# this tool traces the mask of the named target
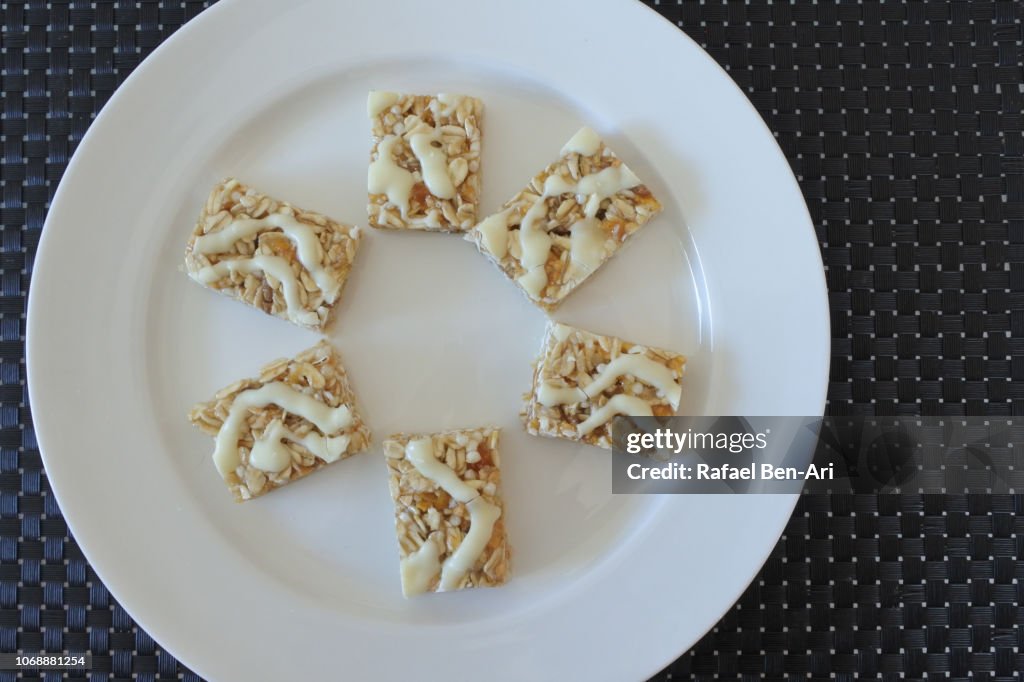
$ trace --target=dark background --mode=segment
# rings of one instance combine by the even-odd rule
[[[828,413],[1024,415],[1024,87],[1021,2],[684,2],[647,2],[703,46],[745,92],[773,131],[802,187],[821,243],[830,294],[833,345]],[[738,603],[705,638],[655,679],[848,679],[853,678],[918,679],[930,675],[1010,681],[1024,665],[1021,602],[1024,568],[1016,561],[1024,544],[1024,496],[805,496],[763,570]],[[2,2],[2,56],[0,308],[0,651],[89,650],[94,658],[93,680],[197,680],[134,623],[94,575],[68,531],[42,471],[24,386],[24,312],[34,255],[49,201],[77,143],[115,88],[152,49],[206,6],[206,2],[53,2]],[[637,66],[672,71],[672,63]]]

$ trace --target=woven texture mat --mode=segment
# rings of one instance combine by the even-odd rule
[[[1024,415],[1024,91],[1021,2],[745,2],[664,0],[649,3],[703,46],[749,96],[777,138],[802,186],[822,246],[830,294],[833,337],[830,413]],[[1011,680],[1024,668],[1021,603],[1024,567],[1015,560],[1024,548],[1024,496],[932,497],[805,497],[764,569],[734,608],[705,638],[655,679],[914,678],[936,675]],[[27,288],[46,209],[72,151],[110,94],[153,48],[207,5],[203,2],[53,2],[2,3],[2,245],[0,269],[0,651],[89,650],[94,656],[93,680],[198,680],[136,625],[96,578],[67,529],[43,473],[24,390],[24,316]]]

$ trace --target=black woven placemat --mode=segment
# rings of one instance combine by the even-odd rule
[[[798,178],[813,216],[827,269],[833,332],[829,413],[1024,415],[1024,85],[1022,41],[1022,2],[673,2],[650,3],[708,50],[751,99],[772,129]],[[866,678],[917,679],[932,675],[1010,681],[1024,666],[1021,601],[1024,570],[1017,560],[1024,545],[1024,496],[804,497],[766,566],[740,601],[706,637],[656,679]],[[87,649],[93,654],[92,680],[198,680],[133,623],[94,575],[68,531],[42,472],[24,388],[24,311],[28,283],[46,209],[70,155],[94,116],[135,65],[166,37],[206,7],[206,2],[52,2],[3,2],[2,57],[0,308],[0,652]]]

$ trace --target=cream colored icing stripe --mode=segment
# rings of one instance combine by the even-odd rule
[[[642,181],[623,163],[586,176],[574,182],[555,174],[546,179],[543,192],[522,218],[519,227],[521,253],[520,264],[527,271],[516,279],[533,299],[540,298],[548,283],[548,277],[544,267],[549,257],[553,240],[543,219],[547,213],[547,198],[564,194],[587,195],[588,199],[584,209],[585,217],[570,227],[570,260],[577,270],[588,274],[602,262],[607,237],[596,218],[601,202],[620,191],[640,185]],[[483,220],[476,228],[480,234],[483,248],[499,260],[507,256],[509,235],[508,209]],[[601,142],[600,137],[591,128],[585,127],[573,136],[562,149],[562,157],[572,152],[588,156],[598,153]]]
[[[434,457],[431,438],[412,439],[405,448],[406,458],[423,476],[437,484],[455,499],[466,504],[470,514],[470,529],[458,548],[440,565],[437,546],[428,538],[418,550],[401,561],[401,570],[404,595],[408,597],[425,592],[436,574],[440,571],[439,592],[455,589],[469,570],[475,565],[490,539],[494,524],[502,514],[500,508],[484,500],[477,491],[459,478],[455,471]]]
[[[368,170],[368,191],[372,194],[385,194],[389,202],[399,207],[402,217],[408,216],[410,195],[415,182],[412,173],[396,164],[394,160],[394,147],[400,139],[394,135],[388,135],[382,139],[378,146],[378,158],[371,163]]]
[[[282,382],[272,382],[255,389],[246,390],[236,395],[228,414],[215,439],[214,463],[222,477],[226,477],[236,469],[240,463],[238,444],[242,429],[245,425],[249,410],[262,408],[272,404],[310,421],[324,434],[336,433],[352,425],[353,418],[349,407],[344,405],[332,408]]]
[[[652,408],[647,402],[637,397],[620,394],[614,396],[603,406],[593,411],[589,417],[577,427],[577,431],[580,436],[584,436],[611,420],[615,415],[642,416],[653,416]]]
[[[280,419],[275,419],[267,427],[262,438],[256,441],[250,453],[249,460],[250,465],[267,472],[277,473],[287,468],[292,461],[292,450],[284,444],[284,440],[295,442],[326,463],[336,462],[347,449],[350,441],[349,435],[345,434],[333,437],[325,437],[312,431],[301,438],[285,427]]]
[[[454,199],[456,190],[448,171],[448,159],[444,148],[440,143],[440,134],[435,130],[429,133],[422,133],[411,135],[409,139],[409,143],[414,155],[420,163],[424,182],[431,194],[440,199]],[[436,141],[439,145],[435,146]]]
[[[237,242],[251,237],[261,231],[270,228],[277,228],[295,244],[299,261],[310,274],[319,289],[323,292],[325,300],[329,303],[333,303],[338,295],[339,283],[323,268],[323,251],[318,237],[312,227],[298,221],[292,216],[281,214],[272,214],[260,219],[238,219],[222,230],[197,237],[193,246],[193,252],[207,255],[227,252]]]
[[[642,355],[625,354],[621,355],[610,362],[594,377],[593,381],[582,388],[570,388],[555,387],[545,383],[538,388],[538,400],[543,406],[550,407],[561,404],[569,404],[596,397],[625,375],[632,375],[644,383],[663,391],[671,404],[676,405],[681,397],[681,388],[670,369],[661,364]]]
[[[281,284],[285,299],[288,318],[296,322],[305,322],[302,316],[309,312],[303,310],[298,291],[299,284],[289,263],[284,258],[277,256],[256,255],[252,257],[224,260],[212,265],[201,268],[193,277],[202,284],[209,285],[236,272],[246,274],[261,272],[266,276],[272,277]],[[315,317],[316,313],[310,313]]]

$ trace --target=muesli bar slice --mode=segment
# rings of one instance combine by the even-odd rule
[[[592,129],[584,127],[562,148],[560,158],[537,174],[527,187],[506,202],[498,212],[482,220],[466,236],[516,284],[534,304],[551,312],[593,273],[609,260],[628,238],[661,211],[661,205],[648,188],[611,150]]]
[[[290,359],[279,359],[263,367],[258,377],[238,381],[217,392],[212,400],[196,405],[189,414],[189,420],[215,439],[214,464],[237,501],[242,502],[262,495],[308,475],[329,464],[365,450],[370,443],[370,432],[356,408],[356,399],[338,354],[326,340]]]
[[[389,474],[389,486],[395,506],[395,520],[399,546],[402,590],[406,598],[425,593],[502,585],[508,580],[511,551],[505,529],[500,483],[499,429],[484,427],[421,435],[395,434],[383,443]]]
[[[327,324],[351,269],[361,237],[359,229],[271,197],[231,177],[213,187],[186,247],[185,264],[188,275],[199,283],[269,314],[313,330],[322,330]]]
[[[403,94],[385,91],[371,91],[368,98],[368,112],[372,125],[373,144],[368,174],[368,212],[370,226],[385,229],[408,229],[449,232],[464,232],[476,224],[481,181],[480,176],[483,104],[478,98],[462,95],[440,94],[435,96]]]
[[[681,382],[686,362],[685,356],[671,351],[638,344],[557,323],[549,323],[542,344],[540,356],[535,363],[531,392],[525,394],[522,416],[527,430],[530,434],[569,439],[611,449],[611,427],[613,416],[671,416],[678,410],[681,394]]]

